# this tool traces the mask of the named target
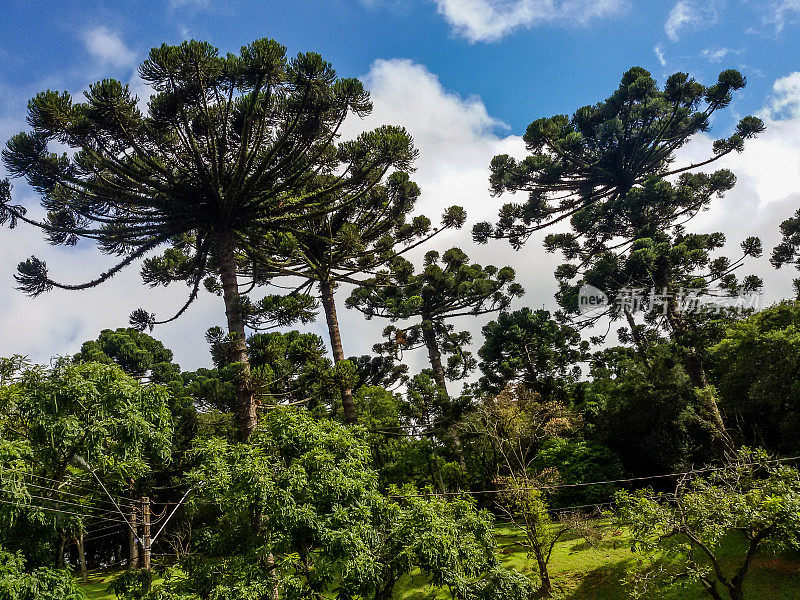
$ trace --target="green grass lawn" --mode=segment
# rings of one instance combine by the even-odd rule
[[[551,561],[551,576],[555,590],[554,598],[558,600],[624,600],[632,597],[631,574],[641,570],[653,568],[654,557],[631,552],[628,537],[623,533],[615,536],[606,528],[606,537],[592,547],[582,539],[563,540],[556,544]],[[750,600],[800,600],[800,560],[784,557],[763,556],[754,562],[745,587]],[[495,530],[504,565],[525,573],[534,573],[535,561],[528,558],[526,550],[520,545],[521,537],[518,531],[505,526],[497,526]],[[395,590],[395,600],[436,600],[450,598],[447,594],[429,588],[424,577],[418,574],[401,579]],[[649,592],[644,598],[651,600],[706,600],[710,597],[696,584],[685,585],[676,584]],[[106,591],[115,573],[93,573],[84,589],[91,600],[114,600],[115,596]],[[723,559],[742,556],[735,543],[731,542],[725,548]]]

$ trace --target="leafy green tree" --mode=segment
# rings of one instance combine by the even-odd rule
[[[66,570],[40,567],[27,572],[24,558],[18,554],[12,554],[0,548],[0,600],[85,600],[86,597]]]
[[[180,368],[173,361],[173,353],[155,338],[131,328],[119,328],[115,330],[102,330],[97,340],[87,341],[82,344],[80,352],[73,357],[74,361],[79,363],[92,362],[106,364],[116,364],[130,376],[140,379],[147,377],[152,381],[159,383],[165,383],[173,378],[180,372]]]
[[[476,424],[478,431],[492,446],[493,453],[497,457],[492,482],[498,492],[497,508],[525,535],[525,546],[535,559],[540,580],[539,596],[549,596],[552,592],[549,564],[553,549],[557,541],[569,531],[568,527],[554,524],[550,518],[544,488],[558,481],[559,473],[550,465],[543,469],[537,469],[536,456],[546,441],[575,432],[581,426],[579,417],[557,401],[542,402],[538,394],[521,385],[509,387],[495,397],[485,399],[480,411],[480,419]]]
[[[438,587],[447,586],[456,598],[474,598],[475,579],[493,576],[497,571],[490,517],[485,511],[477,511],[468,499],[427,498],[413,490],[402,490],[397,499],[380,495],[367,444],[339,424],[329,420],[314,420],[307,411],[281,409],[270,412],[260,429],[244,444],[234,444],[214,437],[198,445],[198,466],[189,479],[200,487],[195,502],[198,510],[211,504],[220,512],[218,522],[196,536],[208,560],[186,562],[187,579],[176,587],[179,591],[196,593],[202,597],[216,596],[248,597],[268,594],[275,579],[286,597],[318,597],[336,584],[338,598],[360,597],[387,600],[398,578],[418,568]]]
[[[356,203],[343,198],[334,198],[337,210],[320,215],[289,235],[280,238],[271,252],[279,259],[284,255],[285,264],[276,266],[276,273],[304,279],[305,283],[298,287],[297,292],[310,292],[316,284],[325,315],[334,359],[337,364],[345,359],[334,294],[337,287],[344,283],[360,285],[363,274],[373,272],[385,266],[396,257],[412,250],[446,229],[462,227],[466,217],[465,212],[457,205],[445,211],[440,228],[432,228],[430,220],[424,216],[416,216],[408,223],[408,216],[413,210],[420,193],[418,186],[411,181],[408,174],[398,171],[388,177],[385,185],[375,186],[368,194]],[[344,387],[341,392],[346,423],[354,423],[356,418],[351,389]]]
[[[467,331],[455,332],[450,320],[463,316],[475,316],[495,312],[506,308],[514,298],[522,295],[523,287],[514,281],[515,273],[510,267],[483,266],[470,262],[466,254],[458,248],[452,248],[441,255],[436,251],[426,252],[423,271],[416,274],[411,263],[402,258],[395,261],[392,268],[367,281],[353,292],[346,304],[363,312],[368,319],[378,316],[392,321],[415,320],[412,324],[403,328],[389,327],[385,332],[390,341],[377,349],[398,351],[425,346],[427,350],[434,380],[447,394],[447,379],[455,380],[466,376],[475,366],[475,360],[465,347],[472,338]],[[442,354],[449,355],[447,369],[442,362]]]
[[[800,305],[794,302],[783,302],[727,326],[720,341],[709,349],[712,379],[719,390],[723,410],[740,432],[743,442],[751,446],[762,446],[772,452],[794,455],[800,451],[800,394],[798,374],[800,370]]]
[[[674,573],[667,573],[672,578],[686,578],[699,581],[713,599],[745,600],[744,583],[754,559],[759,553],[796,549],[800,543],[800,476],[796,468],[770,461],[763,452],[742,452],[731,464],[706,476],[682,480],[677,487],[674,500],[662,499],[660,495],[646,489],[633,493],[618,491],[617,501],[620,518],[632,527],[636,546],[679,557]],[[734,535],[744,541],[739,555],[723,561],[721,551],[722,541]]]
[[[337,143],[338,128],[349,114],[364,115],[372,110],[368,95],[358,80],[338,78],[330,64],[312,52],[287,60],[284,46],[264,38],[243,47],[239,53],[222,57],[211,44],[194,41],[152,49],[138,73],[155,91],[144,116],[128,86],[110,78],[90,86],[84,103],[75,103],[67,92],[44,91],[29,101],[28,120],[33,132],[14,135],[2,155],[13,177],[24,177],[41,196],[47,215],[42,221],[26,216],[24,208],[11,204],[7,182],[0,191],[0,220],[16,225],[18,220],[42,229],[50,243],[72,245],[83,239],[95,241],[103,252],[120,257],[119,262],[91,282],[75,285],[58,283],[49,277],[45,263],[34,257],[20,264],[17,279],[23,291],[35,296],[52,288],[83,289],[99,285],[135,261],[166,245],[163,255],[145,259],[142,274],[145,283],[156,286],[183,280],[191,289],[186,303],[171,320],[182,314],[197,296],[201,285],[221,295],[242,376],[237,379],[237,419],[242,437],[252,433],[257,419],[245,342],[245,327],[307,315],[308,305],[271,298],[251,302],[246,292],[265,280],[262,269],[265,236],[302,229],[304,222],[365,198],[390,169],[408,169],[416,154],[409,136],[401,127],[382,127],[348,142]],[[162,321],[140,309],[131,316],[136,325],[146,328]],[[47,148],[55,140],[76,152],[59,156]],[[312,187],[321,174],[333,175],[322,186]]]
[[[20,518],[47,526],[53,536],[59,530],[63,544],[56,560],[61,561],[64,537],[68,534],[74,535],[85,577],[83,534],[86,528],[86,516],[97,515],[96,501],[105,499],[93,478],[82,468],[75,468],[75,463],[85,461],[105,483],[106,487],[118,495],[126,493],[130,480],[137,480],[150,474],[153,463],[164,465],[170,458],[172,422],[166,390],[160,386],[143,386],[116,366],[95,363],[73,364],[63,361],[50,369],[34,367],[23,371],[13,383],[0,388],[0,411],[3,415],[0,440],[17,448],[15,452],[3,452],[4,487],[13,491],[14,503],[3,506],[4,521],[10,525]],[[81,490],[77,494],[69,490],[67,504],[61,490],[76,486]],[[52,483],[44,487],[36,477]]]
[[[592,366],[591,381],[583,392],[596,406],[596,438],[619,456],[627,472],[639,475],[661,474],[689,469],[694,465],[710,461],[714,455],[711,434],[715,426],[705,411],[704,399],[697,396],[703,391],[693,387],[680,356],[669,343],[661,343],[651,347],[649,367],[629,349],[619,348],[612,354],[604,353],[601,364]]]
[[[552,317],[549,311],[543,310],[531,311],[528,307],[510,313],[500,312],[496,321],[492,321],[483,327],[484,342],[478,353],[481,360],[479,365],[483,375],[480,381],[481,388],[489,393],[497,394],[508,385],[520,383],[547,399],[564,399],[565,388],[581,374],[577,363],[587,359],[588,342],[582,341],[579,333],[575,328]]]
[[[596,481],[611,481],[621,478],[623,473],[621,462],[615,453],[605,446],[593,441],[582,439],[555,437],[544,442],[535,457],[533,464],[534,469],[541,472],[551,469],[557,471],[560,484],[579,484]],[[591,504],[603,504],[610,500],[613,489],[612,484],[562,488],[552,493],[548,504],[552,507]]]

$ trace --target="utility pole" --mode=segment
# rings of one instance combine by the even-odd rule
[[[150,525],[150,504],[149,497],[142,497],[142,504],[143,537],[142,539],[143,545],[143,569],[146,571],[150,571],[151,548]]]

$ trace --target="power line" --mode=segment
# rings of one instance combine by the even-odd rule
[[[79,490],[83,490],[89,493],[96,493],[96,490],[88,487],[77,485],[75,483],[67,481],[61,481],[20,470],[4,466],[0,466],[0,470],[4,470],[21,474],[25,476],[31,477],[60,485],[65,485],[70,486],[74,489]],[[117,496],[121,499],[130,501],[131,502],[137,502],[138,500],[133,498],[129,498],[118,494]]]
[[[29,498],[73,506],[81,508],[90,508],[86,505],[64,500],[31,494],[25,494],[19,491],[0,488],[0,492],[4,492],[16,496],[21,496],[24,498]],[[106,518],[97,513],[93,513],[89,511],[84,515],[99,518]],[[114,511],[104,510],[101,509],[100,512],[108,514],[109,513],[116,514]]]
[[[495,489],[471,491],[465,490],[450,492],[434,492],[415,494],[404,494],[390,495],[389,498],[405,498],[424,497],[470,495],[491,494],[499,494],[517,491],[552,490],[600,485],[616,484],[677,477],[724,470],[731,467],[729,466],[709,467],[687,471],[656,475],[610,480],[565,484],[518,487],[506,489]],[[739,466],[755,466],[766,463],[779,463],[800,460],[800,456],[779,459],[775,459],[753,463],[744,463]]]
[[[86,513],[79,513],[75,512],[56,509],[44,506],[29,504],[19,503],[6,500],[0,498],[0,503],[6,504],[22,508],[32,508],[51,512],[72,515],[80,517],[87,517]]]
[[[60,489],[45,486],[41,486],[30,482],[22,482],[26,487],[30,487],[59,494],[61,494],[77,498],[86,498],[85,495],[69,493]],[[102,511],[115,512],[95,504],[81,504],[84,506],[95,508]],[[99,500],[107,504],[111,504],[107,501]]]

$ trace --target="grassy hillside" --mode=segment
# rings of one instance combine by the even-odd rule
[[[615,536],[610,533],[601,541],[592,547],[582,539],[565,540],[556,544],[551,561],[551,571],[557,600],[624,600],[632,597],[633,588],[631,582],[633,573],[659,566],[654,557],[631,552],[628,538],[624,533]],[[750,600],[800,600],[800,558],[763,556],[755,561],[746,589]],[[527,552],[520,544],[521,538],[518,532],[508,527],[497,526],[496,533],[504,565],[526,573],[534,572],[535,560],[527,558]],[[395,600],[443,600],[450,597],[446,594],[437,594],[427,586],[424,577],[419,575],[402,579],[395,590]],[[697,585],[676,584],[650,591],[644,598],[650,600],[706,600],[710,597]],[[113,578],[114,573],[94,573],[89,584],[84,587],[89,598],[95,600],[114,600],[114,596],[105,591]],[[727,557],[738,556],[736,543],[729,543],[724,553]]]

